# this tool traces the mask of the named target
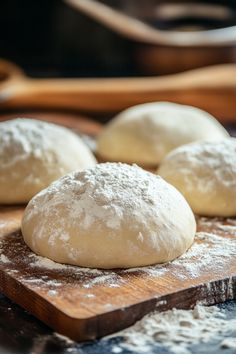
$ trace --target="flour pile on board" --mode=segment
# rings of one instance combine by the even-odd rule
[[[4,254],[0,254],[0,262],[1,262],[5,264],[5,263],[9,263],[10,261]]]
[[[197,232],[194,243],[186,253],[173,261],[168,263],[150,266],[148,267],[132,268],[125,270],[124,273],[132,273],[136,271],[143,272],[150,276],[164,276],[168,271],[175,275],[176,278],[186,279],[189,278],[196,278],[202,274],[206,269],[211,269],[212,272],[217,272],[225,267],[226,260],[235,259],[236,255],[235,238],[225,238],[212,233],[204,232]],[[236,236],[236,225],[230,228],[231,232],[231,236]]]
[[[186,278],[186,274],[188,278],[194,278],[198,277],[203,270],[209,269],[213,272],[217,272],[221,269],[224,269],[226,259],[236,259],[236,254],[235,239],[225,238],[211,233],[203,232],[197,232],[195,239],[199,241],[204,241],[206,242],[194,243],[192,246],[186,253],[179,258],[173,261],[170,265],[174,267],[173,271],[176,276]],[[182,275],[178,272],[181,266],[187,274],[182,273]]]
[[[222,218],[216,217],[212,218],[206,217],[200,217],[198,218],[202,227],[212,229],[212,226],[218,232],[222,233],[229,235],[236,236],[236,219],[228,218]]]
[[[236,327],[236,319],[228,320],[225,319],[225,314],[220,311],[218,307],[214,306],[210,307],[205,307],[201,305],[197,305],[193,310],[179,310],[175,309],[160,313],[156,313],[145,316],[141,321],[137,322],[134,326],[115,334],[123,337],[124,341],[120,344],[115,346],[117,352],[118,348],[123,349],[127,349],[136,353],[151,353],[154,345],[159,344],[169,349],[170,352],[178,354],[190,354],[189,346],[199,343],[206,343],[214,339],[214,338],[221,339],[224,334],[230,334]],[[228,345],[232,347],[233,343],[228,338]],[[224,342],[222,341],[221,345],[223,346]],[[226,339],[225,346],[227,345],[227,341]]]

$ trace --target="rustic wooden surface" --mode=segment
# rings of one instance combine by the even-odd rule
[[[23,207],[7,207],[0,210],[0,250],[0,288],[3,293],[15,302],[24,307],[41,320],[58,332],[77,340],[93,339],[117,331],[130,325],[147,313],[156,309],[160,311],[175,307],[189,308],[195,305],[197,301],[203,301],[207,304],[213,304],[236,298],[236,257],[224,258],[220,255],[198,270],[198,274],[192,276],[188,268],[189,263],[195,263],[197,270],[201,255],[193,256],[180,263],[171,263],[160,266],[145,267],[141,269],[109,271],[94,271],[71,266],[62,266],[52,263],[49,267],[44,265],[39,258],[34,255],[24,243],[20,230],[20,223]],[[221,220],[214,221],[199,218],[198,223],[198,230],[209,232],[225,238],[235,240],[236,234],[236,220],[225,221]],[[205,240],[196,240],[197,243],[207,242],[207,251],[217,246],[213,242]],[[222,227],[226,223],[235,231],[225,232]]]

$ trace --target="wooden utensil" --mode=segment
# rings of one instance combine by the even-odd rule
[[[189,71],[178,74],[160,77],[130,78],[83,79],[35,79],[25,76],[22,70],[15,65],[1,59],[0,64],[0,109],[19,108],[52,108],[75,109],[81,111],[100,114],[117,112],[136,104],[155,101],[169,101],[192,105],[204,109],[214,115],[221,120],[230,121],[236,120],[236,64],[229,64],[213,66]]]

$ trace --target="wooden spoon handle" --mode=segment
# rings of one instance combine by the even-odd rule
[[[105,113],[113,113],[131,106],[137,104],[154,101],[172,101],[196,106],[206,110],[222,119],[232,120],[236,120],[236,64],[226,64],[193,70],[178,74],[160,77],[101,79],[22,79],[16,82],[12,82],[0,92],[0,108],[24,107],[29,108],[35,107],[42,108],[68,108],[86,112]]]

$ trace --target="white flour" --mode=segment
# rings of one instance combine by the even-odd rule
[[[38,192],[49,185],[53,181],[69,172],[79,169],[93,166],[96,162],[93,156],[87,147],[78,136],[68,129],[58,125],[38,120],[22,118],[0,122],[0,182],[1,186],[0,195],[1,202],[16,203],[20,203],[27,202]],[[12,187],[17,185],[21,187],[18,189]]]
[[[27,207],[22,222],[22,231],[25,241],[33,251],[46,255],[52,259],[61,261],[63,252],[63,262],[70,264],[75,264],[105,268],[119,268],[151,263],[175,258],[176,254],[182,253],[192,242],[195,231],[195,221],[191,210],[181,194],[161,178],[138,167],[119,163],[99,164],[92,168],[82,171],[69,174],[54,182],[46,189],[37,194],[30,202]]]
[[[1,168],[5,168],[15,164],[22,160],[27,160],[31,156],[39,159],[43,158],[51,162],[55,162],[55,158],[50,151],[55,149],[55,144],[65,149],[65,140],[67,144],[70,138],[73,145],[73,140],[82,141],[79,137],[70,130],[59,125],[34,119],[22,118],[12,120],[6,121],[0,123],[0,160]],[[11,152],[11,158],[9,158],[9,152]],[[71,159],[69,155],[67,159]],[[79,148],[78,144],[77,148]]]
[[[58,294],[59,293],[55,290],[49,290],[48,293],[49,296],[57,296]]]
[[[28,159],[30,155],[39,158],[43,156],[46,157],[45,152],[53,146],[54,142],[51,139],[55,129],[60,132],[62,128],[56,126],[56,125],[35,120],[21,118],[2,122],[0,125],[1,138],[0,139],[0,157],[1,167],[5,168],[15,164],[22,160]],[[9,151],[11,151],[11,155],[15,155],[15,160],[12,156],[9,160]],[[15,149],[14,154],[13,153],[12,149]]]
[[[118,348],[131,350],[136,353],[152,353],[152,349],[155,344],[160,344],[169,349],[171,353],[185,354],[189,354],[192,352],[188,350],[189,346],[199,343],[206,343],[214,339],[221,339],[226,332],[228,336],[233,330],[236,330],[236,319],[228,320],[225,319],[225,315],[215,306],[209,307],[205,307],[201,305],[197,305],[193,310],[178,310],[174,309],[169,311],[147,315],[133,326],[127,329],[108,337],[119,336],[123,336],[124,342],[119,345],[113,346],[116,348],[114,352],[118,352]],[[223,341],[220,345],[230,348],[234,345],[225,339],[225,345]]]
[[[197,305],[193,310],[172,310],[160,313],[155,313],[148,315],[131,327],[102,339],[106,344],[109,353],[122,353],[126,350],[130,350],[132,353],[143,354],[147,354],[158,353],[160,347],[154,347],[157,345],[167,348],[170,353],[179,354],[191,354],[191,346],[203,343],[212,343],[219,349],[232,349],[236,348],[236,338],[234,337],[236,328],[236,319],[226,319],[223,311],[214,306],[210,307],[205,307],[201,305]],[[53,333],[54,339],[61,341],[66,353],[76,353],[84,351],[84,347],[65,336],[57,333]],[[44,349],[51,336],[47,335],[42,335],[35,338],[33,348],[37,348]],[[112,344],[108,339],[119,336],[123,338],[120,343]]]
[[[42,204],[45,209],[44,213],[45,217],[50,216],[50,212],[54,206],[64,205],[70,209],[69,219],[81,219],[79,224],[81,229],[88,229],[93,223],[97,222],[106,223],[107,227],[111,229],[118,229],[126,216],[123,212],[130,213],[133,209],[137,210],[141,206],[150,208],[150,213],[156,202],[155,195],[159,195],[162,189],[169,190],[164,182],[157,183],[157,180],[162,181],[159,177],[149,173],[141,169],[135,165],[131,166],[124,164],[107,163],[98,165],[94,168],[85,171],[72,173],[63,177],[54,183],[46,190],[41,191],[38,195],[40,202],[36,199],[31,202],[33,207],[26,219],[31,217],[36,213],[40,212]],[[60,235],[61,239],[66,239],[67,235],[63,234],[63,230],[60,228],[57,234],[51,236],[51,243]],[[141,215],[141,209],[136,216],[137,222]],[[131,189],[135,194],[130,194]],[[65,189],[67,193],[62,193]]]
[[[235,337],[233,338],[225,338],[223,341],[222,339],[221,345],[220,343],[221,348],[228,349],[236,349],[236,339]]]
[[[0,254],[0,262],[5,263],[9,263],[10,261],[4,254]]]
[[[184,255],[169,263],[156,265],[148,267],[132,268],[123,271],[126,273],[132,273],[136,271],[146,273],[150,276],[162,276],[166,274],[166,272],[170,271],[174,274],[176,278],[195,278],[199,276],[204,269],[211,268],[212,271],[218,271],[224,267],[225,261],[227,259],[236,258],[236,226],[235,224],[234,230],[231,226],[231,232],[235,237],[231,239],[205,232],[197,232],[195,239],[201,241],[205,240],[207,242],[201,243],[195,242],[189,250]],[[214,269],[212,269],[212,264],[214,264]]]
[[[51,269],[67,269],[67,266],[63,264],[57,263],[47,258],[39,256],[32,254],[30,258],[32,258],[32,262],[29,264],[34,267],[37,266],[42,268]]]
[[[225,139],[216,143],[215,142],[193,143],[179,147],[168,155],[160,169],[160,175],[162,175],[162,167],[164,170],[163,178],[173,175],[178,170],[177,176],[185,182],[180,185],[184,185],[186,190],[193,191],[199,191],[204,194],[211,193],[215,195],[216,191],[220,188],[219,185],[226,189],[227,188],[232,189],[232,193],[236,186],[236,139],[231,138],[229,139]]]
[[[214,227],[214,229],[218,231],[216,232],[226,235],[231,235],[236,237],[236,219],[229,218],[225,219],[219,218],[217,217],[209,219],[210,218],[205,217],[201,217],[200,219],[201,221],[201,225],[206,228],[212,228],[213,225]]]
[[[233,239],[226,238],[209,233],[203,232],[198,232],[195,239],[199,240],[203,240],[208,241],[203,243],[194,243],[192,247],[183,255],[170,264],[175,268],[174,273],[178,278],[179,271],[179,267],[183,267],[187,274],[183,274],[183,278],[188,278],[186,277],[194,278],[198,277],[201,271],[205,269],[210,268],[213,273],[218,270],[223,268],[225,263],[225,259],[236,258],[236,237]]]

